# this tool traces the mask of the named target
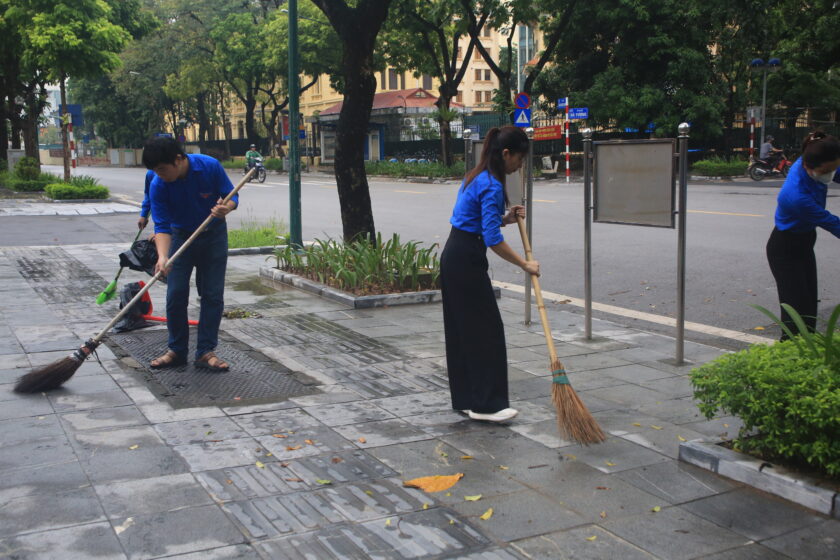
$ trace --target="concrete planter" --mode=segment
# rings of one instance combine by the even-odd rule
[[[259,272],[260,277],[279,283],[291,286],[344,304],[350,307],[358,309],[413,304],[430,303],[441,301],[440,290],[434,290],[363,296],[356,296],[294,274],[288,273],[274,267],[262,266]],[[497,299],[501,297],[501,290],[497,287],[493,287]]]
[[[783,467],[774,465],[749,455],[731,450],[717,444],[700,440],[680,443],[679,456],[680,460],[786,499],[821,513],[840,519],[840,494],[834,488],[829,488],[821,481],[788,470]]]

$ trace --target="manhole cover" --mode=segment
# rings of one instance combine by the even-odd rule
[[[181,367],[154,370],[149,367],[150,361],[167,350],[168,332],[164,328],[144,331],[109,335],[110,346],[119,354],[114,344],[139,362],[146,370],[144,377],[149,387],[161,400],[165,400],[176,408],[203,406],[234,406],[282,401],[292,397],[318,392],[315,381],[301,373],[290,370],[252,349],[245,351],[236,348],[244,346],[229,338],[225,332],[219,332],[219,344],[215,352],[232,366],[230,371],[219,373],[197,368],[191,363],[195,348],[196,330],[191,328],[190,339],[189,364]]]

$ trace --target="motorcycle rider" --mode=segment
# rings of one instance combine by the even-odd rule
[[[776,148],[773,145],[774,136],[768,134],[765,138],[765,142],[761,145],[759,158],[767,163],[767,167],[771,169],[776,168],[781,158],[782,149]]]
[[[256,158],[260,158],[261,154],[256,150],[255,144],[251,144],[249,150],[245,153],[247,168],[246,170],[250,170],[256,162]]]

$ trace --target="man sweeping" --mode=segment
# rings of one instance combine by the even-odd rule
[[[224,303],[223,296],[228,247],[227,230],[225,216],[238,206],[238,195],[225,204],[219,202],[234,188],[220,163],[212,157],[198,154],[185,154],[178,142],[171,138],[155,137],[145,143],[142,159],[143,165],[156,174],[150,185],[151,208],[155,223],[155,240],[158,256],[155,272],[163,270],[167,277],[167,324],[169,336],[167,352],[151,361],[151,368],[166,368],[186,364],[188,355],[189,329],[187,316],[190,276],[195,268],[197,281],[201,286],[201,299],[195,359],[195,366],[216,371],[227,371],[230,365],[215,354]],[[210,214],[215,218],[209,225],[170,267],[167,261]]]

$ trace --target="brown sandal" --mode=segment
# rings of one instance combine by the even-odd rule
[[[223,360],[217,357],[213,351],[209,351],[195,361],[194,365],[198,368],[221,372],[229,371],[229,364]]]
[[[186,364],[186,359],[180,356],[170,349],[166,353],[154,359],[150,363],[150,367],[153,369],[160,369],[180,366]]]

